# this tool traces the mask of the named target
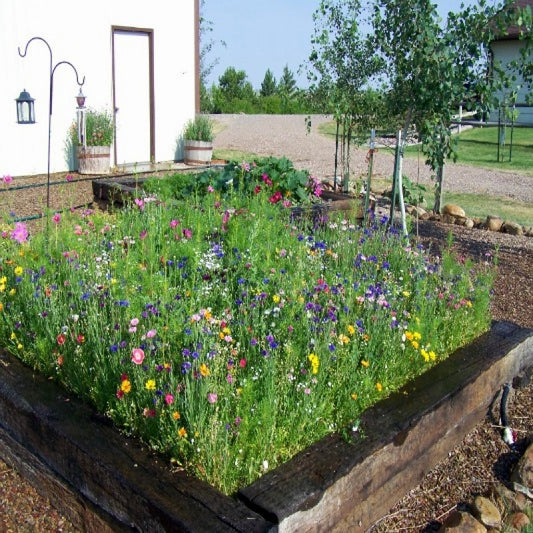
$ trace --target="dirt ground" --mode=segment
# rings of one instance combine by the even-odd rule
[[[508,406],[510,424],[519,434],[519,444],[512,450],[502,441],[500,427],[489,417],[478,425],[446,459],[428,474],[421,484],[407,495],[371,530],[375,533],[401,531],[434,531],[449,512],[472,500],[475,494],[490,494],[497,483],[508,481],[510,471],[533,433],[533,384],[525,383],[523,387],[514,391]],[[533,238],[514,236],[434,222],[422,222],[414,229],[418,239],[435,250],[443,245],[449,232],[453,233],[455,249],[461,254],[483,262],[486,253],[498,252],[498,270],[491,310],[493,319],[511,321],[523,327],[533,329]],[[313,117],[313,128],[308,134],[302,116],[223,115],[215,117],[220,129],[215,141],[215,148],[228,148],[268,155],[287,156],[297,167],[310,169],[317,178],[330,179],[333,175],[334,142],[319,135],[315,127],[326,117]],[[59,514],[27,482],[0,460],[0,531],[24,532],[77,531],[70,522]],[[488,194],[533,202],[533,175],[501,173],[452,164],[448,170],[445,186],[450,190]],[[60,184],[50,187],[50,208],[57,209],[66,206],[83,206],[93,201],[90,178],[72,174],[74,182],[68,182],[65,173],[51,177]],[[21,188],[0,195],[0,212],[12,212],[18,216],[29,216],[46,208],[47,186],[35,189]],[[430,180],[428,169],[412,159],[404,169],[405,174],[422,182]],[[388,174],[393,157],[384,148],[376,157],[375,173]],[[366,173],[366,150],[362,149],[354,153],[353,164],[356,173]],[[16,178],[13,185],[25,185],[37,182],[46,184],[45,176],[29,178]]]

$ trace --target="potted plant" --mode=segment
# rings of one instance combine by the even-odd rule
[[[187,164],[208,164],[212,158],[214,133],[213,128],[213,124],[210,118],[206,115],[199,114],[193,119],[189,120],[186,124],[183,132],[184,146],[184,162]]]
[[[105,110],[99,111],[92,109],[88,109],[85,114],[85,144],[79,134],[77,123],[72,124],[72,138],[74,146],[77,148],[78,170],[80,174],[108,174],[110,170],[110,151],[114,136],[114,124],[112,114]]]

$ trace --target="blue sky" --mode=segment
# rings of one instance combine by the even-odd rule
[[[203,16],[212,23],[213,30],[210,35],[216,44],[209,58],[211,62],[218,58],[218,63],[209,79],[209,84],[216,83],[227,67],[232,66],[239,70],[244,70],[255,89],[259,89],[267,68],[271,69],[278,81],[286,64],[292,72],[301,88],[306,86],[305,74],[298,75],[297,69],[307,58],[311,49],[310,40],[313,33],[312,15],[320,3],[320,0],[204,0]],[[448,11],[456,11],[460,8],[461,0],[436,0],[440,14],[444,17]],[[464,0],[465,5],[472,5],[476,0]],[[220,44],[221,40],[226,42],[225,47]]]

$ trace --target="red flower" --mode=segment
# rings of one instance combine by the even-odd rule
[[[278,191],[277,191],[269,198],[269,202],[273,204],[279,202],[281,199],[282,201],[282,196],[280,192]]]
[[[66,335],[62,333],[56,337],[57,342],[59,345],[63,345],[65,343],[66,339]]]

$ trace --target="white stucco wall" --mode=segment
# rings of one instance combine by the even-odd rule
[[[154,29],[155,127],[155,161],[168,161],[174,159],[176,143],[185,122],[195,114],[195,0],[158,0],[152,3],[141,0],[93,0],[89,3],[76,4],[66,0],[1,0],[0,5],[0,64],[3,76],[0,86],[0,115],[2,122],[0,133],[0,175],[9,174],[15,176],[46,172],[47,157],[50,54],[42,41],[31,41],[26,57],[20,58],[17,48],[23,49],[30,38],[36,36],[46,39],[52,49],[54,66],[61,61],[70,61],[86,79],[83,90],[87,97],[87,107],[112,109],[112,58],[111,54],[112,26],[121,26]],[[78,89],[74,72],[68,65],[59,65],[54,73],[51,149],[51,172],[68,171],[65,145],[68,127],[75,118],[75,99]],[[15,99],[25,87],[35,99],[36,125],[17,125]]]

